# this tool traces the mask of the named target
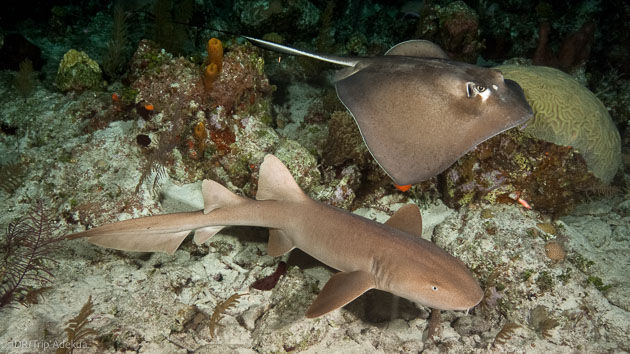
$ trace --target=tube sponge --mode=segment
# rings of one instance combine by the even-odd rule
[[[215,38],[211,38],[207,43],[207,50],[208,54],[209,64],[215,64],[217,67],[219,73],[222,69],[223,55],[223,50],[222,43],[219,39]]]
[[[203,75],[203,80],[206,92],[207,92],[211,89],[213,84],[222,68],[223,56],[223,49],[222,44],[220,40],[216,38],[211,38],[207,43],[208,60],[208,64],[205,69]]]
[[[219,70],[216,64],[212,63],[208,65],[207,65],[204,71],[203,80],[206,91],[210,90],[219,73]]]

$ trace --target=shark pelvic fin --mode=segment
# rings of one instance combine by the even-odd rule
[[[226,226],[210,226],[208,227],[207,227],[195,230],[194,238],[193,239],[195,243],[195,244],[200,245],[207,241],[209,239],[216,234],[222,229]]]
[[[273,200],[296,201],[302,201],[307,197],[300,188],[287,168],[278,158],[269,154],[265,156],[263,163],[260,165],[258,187],[256,198],[258,200]]]
[[[336,309],[344,306],[358,297],[368,290],[375,287],[375,283],[373,275],[366,271],[355,271],[351,272],[340,272],[333,275],[325,285],[318,296],[306,312],[306,318],[316,318]]]
[[[269,229],[269,239],[267,251],[270,256],[275,257],[283,255],[289,252],[295,247],[290,237],[283,230],[277,229]]]

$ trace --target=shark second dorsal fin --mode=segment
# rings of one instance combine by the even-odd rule
[[[385,55],[410,56],[413,57],[428,58],[449,59],[447,54],[437,45],[432,42],[425,40],[409,40],[395,45],[386,52]]]
[[[237,205],[247,200],[235,194],[220,184],[212,180],[204,180],[202,184],[202,192],[204,203],[204,214],[209,214],[212,210],[223,207]]]
[[[295,181],[293,177],[285,165],[275,156],[269,154],[265,156],[263,163],[260,165],[258,187],[256,198],[258,200],[281,200],[290,201],[288,200],[298,201],[307,198]]]
[[[237,205],[247,201],[245,199],[235,194],[220,184],[212,180],[204,180],[202,184],[202,192],[204,203],[204,208],[203,213],[207,214],[216,209],[224,207]],[[208,226],[194,231],[194,242],[199,245],[205,242],[226,226]]]
[[[375,287],[375,283],[373,275],[366,271],[354,271],[352,272],[339,272],[332,276],[325,285],[318,296],[311,305],[306,313],[306,318],[316,318],[336,309],[344,306],[358,297],[368,290]]]
[[[384,224],[410,234],[422,237],[422,219],[420,211],[416,204],[406,204],[397,210]]]

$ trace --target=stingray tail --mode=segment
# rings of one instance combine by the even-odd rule
[[[278,43],[268,41],[247,36],[242,36],[253,44],[261,48],[288,55],[303,56],[339,65],[353,67],[360,61],[356,59],[327,55],[306,51],[282,45]]]

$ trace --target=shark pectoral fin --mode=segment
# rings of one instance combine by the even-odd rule
[[[406,204],[397,210],[384,224],[402,231],[421,237],[422,235],[422,220],[419,208],[414,204]]]
[[[149,252],[164,252],[172,255],[190,232],[189,230],[170,233],[163,233],[148,235],[142,234],[135,231],[104,234],[92,236],[88,238],[88,242],[103,247],[126,251]]]
[[[223,226],[211,226],[207,227],[195,230],[194,239],[195,244],[200,245],[207,241],[209,239],[217,233],[222,229],[225,227]]]
[[[283,230],[279,229],[270,229],[269,231],[268,254],[273,257],[284,255],[290,251],[295,247],[291,239]]]
[[[351,272],[340,272],[333,275],[325,285],[318,296],[306,312],[306,318],[316,318],[336,309],[342,307],[355,299],[368,290],[375,287],[374,277],[371,273],[364,271],[355,271]]]

